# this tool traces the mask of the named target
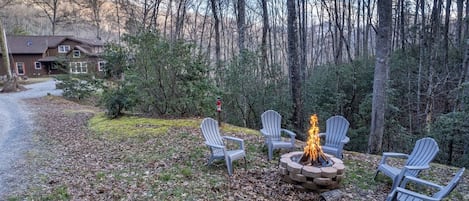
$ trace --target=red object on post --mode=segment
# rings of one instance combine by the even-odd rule
[[[221,105],[222,105],[220,97],[218,97],[216,103],[217,108],[216,111],[217,109],[218,123],[219,127],[221,127],[222,126],[221,121]]]
[[[222,105],[221,100],[220,98],[217,98],[217,103],[216,101],[217,108],[217,112],[221,112],[221,103]]]

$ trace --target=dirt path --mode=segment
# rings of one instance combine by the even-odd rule
[[[44,82],[24,86],[29,90],[14,93],[0,94],[0,198],[4,197],[5,194],[11,191],[21,190],[24,186],[25,182],[25,178],[21,176],[21,168],[25,166],[25,153],[32,147],[31,138],[34,125],[34,119],[31,119],[31,114],[22,99],[46,96],[47,94],[60,95],[62,90],[55,90],[55,82],[51,80]]]

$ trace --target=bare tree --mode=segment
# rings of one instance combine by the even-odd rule
[[[51,24],[52,28],[51,32],[53,36],[54,34],[55,36],[57,24],[65,17],[59,13],[59,6],[61,1],[59,0],[32,0],[32,3],[39,6],[44,12]]]
[[[1,17],[0,19],[0,43],[3,63],[2,65],[5,69],[7,73],[7,80],[4,84],[2,91],[3,92],[9,92],[16,91],[18,87],[16,77],[13,77],[12,74],[10,66],[9,53],[7,45],[7,40],[5,32],[3,28],[3,22]]]
[[[220,21],[218,17],[218,7],[217,0],[210,0],[211,2],[212,13],[214,20],[215,38],[215,42],[216,70],[216,74],[218,78],[217,83],[219,85],[221,81],[221,75],[220,77],[221,71],[221,56],[220,37],[220,30],[219,25],[220,27]]]
[[[103,6],[106,1],[107,0],[74,0],[77,4],[84,8],[88,9],[91,14],[91,21],[95,27],[96,37],[97,39],[101,39],[101,26],[102,18]]]
[[[0,4],[0,9],[4,8],[9,5],[15,2],[15,0],[3,0]]]
[[[166,11],[164,22],[163,32],[163,36],[167,36],[167,32],[166,34],[168,28],[167,27],[169,26],[170,32],[171,37],[172,35],[172,30],[171,26],[172,25],[168,25],[168,20],[170,20],[167,18],[171,18],[172,20],[172,4],[173,0],[169,0]]]
[[[297,132],[303,130],[303,120],[302,116],[303,112],[302,99],[302,87],[300,70],[299,63],[298,45],[297,24],[297,17],[295,0],[287,0],[287,13],[288,11],[287,20],[287,28],[288,42],[287,46],[288,50],[288,58],[289,74],[291,87],[291,91],[293,103],[293,108],[292,121],[295,128]]]
[[[457,9],[456,34],[456,43],[460,49],[461,48],[463,47],[462,38],[462,28],[463,22],[462,15],[463,17],[464,0],[457,0]]]
[[[245,9],[246,5],[245,4],[245,0],[238,0],[237,7],[237,18],[238,36],[238,43],[239,51],[240,53],[244,51],[245,49],[245,36],[246,32],[245,21],[246,10]]]
[[[180,0],[179,2],[177,11],[176,16],[175,35],[174,37],[177,39],[180,39],[183,34],[184,21],[186,14],[187,0]]]
[[[381,152],[385,121],[386,95],[389,67],[389,63],[391,44],[392,16],[392,1],[386,0],[378,0],[378,7],[379,23],[377,33],[376,58],[373,87],[371,122],[369,139],[368,144],[368,153],[377,154]]]
[[[269,65],[268,61],[267,48],[267,35],[270,28],[269,27],[269,15],[267,7],[267,0],[261,0],[262,13],[263,19],[262,35],[261,42],[261,48],[262,62],[261,66],[262,70],[261,75],[262,77],[264,74],[264,69],[268,67]]]

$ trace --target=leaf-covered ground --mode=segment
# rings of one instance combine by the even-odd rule
[[[20,170],[29,181],[26,189],[12,189],[8,200],[318,200],[319,193],[301,191],[293,185],[282,182],[277,170],[278,164],[276,160],[268,162],[266,150],[263,146],[263,139],[257,131],[226,125],[222,126],[222,132],[227,135],[237,136],[245,140],[247,156],[247,164],[242,160],[234,162],[234,176],[228,177],[225,162],[221,161],[206,167],[208,152],[199,129],[200,119],[169,120],[126,117],[116,120],[109,120],[103,117],[101,111],[94,107],[81,105],[55,97],[45,97],[38,99],[32,99],[28,101],[35,114],[34,118],[38,124],[34,137],[35,146],[28,154],[27,163]],[[384,200],[390,190],[391,180],[380,174],[375,182],[373,178],[380,156],[370,155],[345,151],[346,176],[340,189],[343,193],[343,200]],[[431,170],[423,172],[422,177],[445,185],[458,169],[433,163]],[[447,200],[469,200],[468,172],[466,172],[463,181]],[[298,150],[304,146],[299,141]],[[277,160],[280,153],[276,153]]]

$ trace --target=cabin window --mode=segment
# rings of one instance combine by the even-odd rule
[[[87,63],[85,62],[70,62],[70,73],[75,74],[80,74],[87,73]]]
[[[98,71],[104,71],[105,70],[105,66],[106,62],[104,61],[99,61],[98,64]]]
[[[25,71],[24,73],[24,62],[16,62],[16,71],[18,75],[24,75]]]
[[[81,53],[80,50],[74,50],[73,53],[73,58],[80,58]]]
[[[61,53],[66,53],[70,51],[70,45],[59,45],[58,48],[58,52]]]
[[[41,63],[39,62],[35,62],[35,69],[41,69]]]

